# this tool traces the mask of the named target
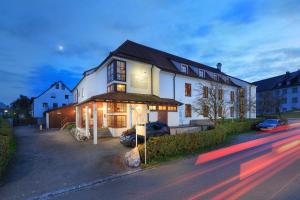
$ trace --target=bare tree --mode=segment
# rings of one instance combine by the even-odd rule
[[[268,113],[273,112],[271,111],[275,108],[273,106],[274,104],[272,92],[271,92],[267,91],[269,92],[264,92],[260,93],[259,98],[258,106],[257,109],[259,113],[263,116]]]
[[[226,103],[224,100],[224,92],[223,85],[219,83],[215,82],[211,82],[209,86],[206,86],[202,84],[199,84],[199,86],[196,90],[198,94],[196,100],[194,104],[193,109],[198,115],[202,115],[209,118],[210,121],[216,126],[219,118],[223,118],[226,116],[227,110]]]

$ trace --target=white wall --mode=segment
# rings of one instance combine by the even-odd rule
[[[45,111],[53,108],[53,104],[56,103],[58,104],[58,108],[59,107],[63,106],[63,104],[67,105],[73,103],[73,96],[71,92],[65,87],[64,91],[62,88],[62,83],[60,82],[58,82],[59,86],[59,89],[56,89],[54,85],[43,94],[39,97],[34,99],[33,104],[33,117],[36,118],[42,118]],[[48,109],[43,107],[43,103],[48,103]],[[69,95],[69,99],[65,99],[65,95]],[[51,98],[51,96],[53,96],[56,98]]]

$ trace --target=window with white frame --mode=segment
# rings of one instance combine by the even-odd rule
[[[183,73],[187,74],[188,72],[188,65],[184,64],[181,64],[180,72],[181,71]]]
[[[205,71],[200,69],[199,69],[198,73],[199,77],[205,78]]]

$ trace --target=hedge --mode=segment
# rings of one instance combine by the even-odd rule
[[[15,140],[13,136],[13,131],[11,126],[4,120],[0,118],[0,177],[2,176],[7,165],[11,157],[15,151],[16,149],[16,144]]]
[[[153,163],[184,155],[195,153],[199,153],[225,143],[228,136],[243,133],[250,131],[254,123],[257,123],[257,120],[246,120],[244,121],[235,121],[231,122],[227,121],[222,123],[212,130],[205,131],[194,133],[189,133],[177,135],[169,135],[158,137],[154,137],[150,138],[147,142],[147,163]],[[139,145],[139,150],[142,161],[144,162],[144,144]]]

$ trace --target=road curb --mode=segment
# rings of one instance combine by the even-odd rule
[[[143,169],[139,169],[135,170],[131,170],[123,173],[117,174],[104,178],[99,179],[89,182],[84,183],[74,186],[72,186],[61,189],[55,191],[42,194],[41,195],[29,198],[27,199],[30,200],[44,200],[48,199],[65,194],[67,193],[80,191],[83,190],[88,189],[94,186],[108,182],[124,177],[130,175],[143,171]]]

